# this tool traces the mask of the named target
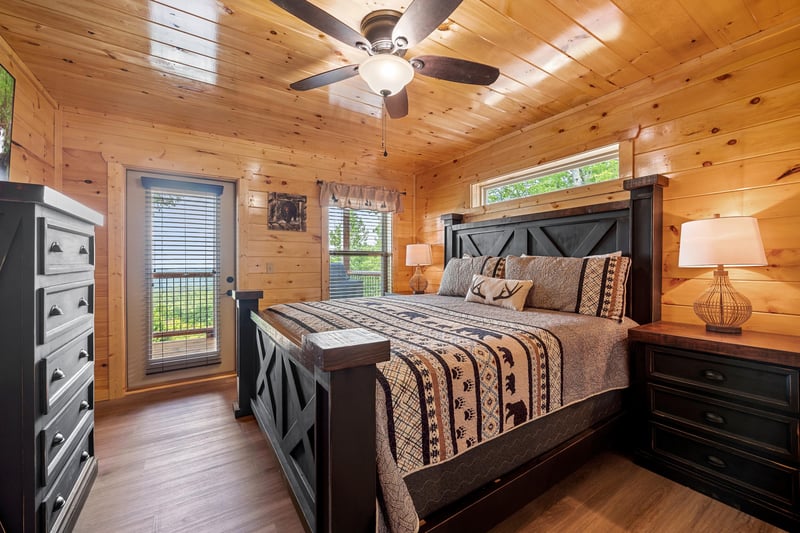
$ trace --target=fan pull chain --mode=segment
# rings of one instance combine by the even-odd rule
[[[383,156],[388,157],[387,145],[386,141],[387,135],[387,112],[385,102],[384,103],[382,115],[382,135],[381,146],[383,150]]]

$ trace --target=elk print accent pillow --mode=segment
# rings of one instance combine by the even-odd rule
[[[519,280],[495,278],[474,274],[468,291],[464,300],[507,308],[521,311],[524,307],[527,296],[533,285],[533,280]]]

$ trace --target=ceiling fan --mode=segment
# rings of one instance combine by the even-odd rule
[[[454,82],[479,85],[489,85],[498,79],[499,71],[496,67],[456,58],[431,55],[418,56],[408,60],[404,59],[407,50],[427,37],[459,6],[462,0],[413,0],[404,13],[388,9],[372,11],[362,19],[360,34],[325,11],[305,0],[270,0],[276,5],[321,31],[346,44],[367,52],[370,56],[358,65],[349,65],[317,74],[291,84],[292,89],[303,91],[320,87],[360,75],[374,92],[382,96],[390,118],[402,118],[408,114],[408,97],[405,87],[413,78],[415,72],[426,76]]]

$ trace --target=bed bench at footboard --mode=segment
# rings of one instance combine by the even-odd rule
[[[238,349],[238,400],[234,407],[236,417],[253,414],[272,445],[309,531],[374,531],[376,491],[375,405],[376,363],[389,359],[389,342],[386,338],[363,329],[342,330],[306,335],[299,347],[299,339],[291,339],[256,312],[260,291],[232,291],[237,304],[237,330],[242,336],[237,340],[254,343],[251,350]]]

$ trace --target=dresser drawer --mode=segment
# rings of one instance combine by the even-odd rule
[[[86,428],[93,424],[93,381],[89,380],[68,402],[64,408],[41,431],[39,436],[40,460],[41,473],[40,480],[42,486],[47,486],[58,473],[71,453],[76,441],[80,439]]]
[[[94,456],[93,437],[93,429],[91,425],[82,435],[80,442],[71,452],[60,474],[39,507],[41,530],[47,532],[51,531],[58,522],[61,514],[65,509],[74,503],[70,500],[75,498],[74,490],[76,483],[89,464],[90,460]]]
[[[648,378],[654,378],[662,381],[714,392],[733,398],[764,406],[783,409],[795,413],[800,412],[798,401],[798,370],[713,355],[648,345],[645,350],[645,368]]]
[[[800,481],[797,470],[720,444],[651,422],[651,448],[654,453],[668,458],[693,470],[725,482],[749,493],[753,496],[793,507],[797,501],[797,488]]]
[[[654,384],[647,384],[649,408],[654,416],[667,418],[705,429],[713,433],[726,436],[751,446],[756,446],[789,459],[796,459],[798,455],[798,419],[746,407]]]
[[[93,367],[92,363],[94,359],[94,336],[91,328],[76,338],[45,357],[40,363],[39,371],[41,387],[41,410],[43,415],[58,409],[61,405],[74,391],[77,383],[84,381],[86,377],[87,367]]]
[[[39,241],[38,255],[40,259],[40,274],[49,275],[93,270],[95,261],[94,246],[94,237],[91,226],[81,227],[64,223],[51,218],[43,217],[39,219],[41,235]]]
[[[68,333],[72,334],[76,331],[83,331],[93,323],[94,299],[94,284],[92,279],[84,281],[51,286],[39,289],[38,308],[38,340],[39,344],[47,343],[57,337]]]

